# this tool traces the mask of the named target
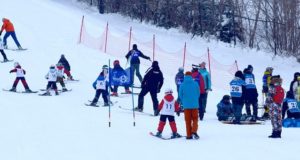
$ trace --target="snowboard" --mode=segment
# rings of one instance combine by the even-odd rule
[[[2,63],[13,62],[15,60],[11,59],[13,60],[4,61],[0,61]]]

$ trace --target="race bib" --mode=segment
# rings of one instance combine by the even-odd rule
[[[104,79],[103,81],[99,81],[98,79],[96,86],[97,89],[100,89],[105,90],[106,89],[106,85]]]
[[[251,84],[249,85],[253,84],[254,86],[255,82],[254,84],[254,79],[252,78],[245,78],[245,82],[247,85]]]
[[[230,86],[231,88],[231,92],[233,93],[237,93],[241,94],[242,92],[242,86],[236,85],[232,85]]]

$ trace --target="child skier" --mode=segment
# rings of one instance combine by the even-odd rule
[[[26,72],[25,70],[21,68],[20,64],[17,62],[15,62],[14,65],[15,68],[10,71],[10,73],[11,73],[15,72],[16,74],[16,78],[11,89],[8,91],[16,92],[16,88],[18,84],[18,83],[20,79],[25,89],[25,92],[28,93],[32,93],[32,91],[30,90],[28,85],[26,81],[24,75],[25,77]]]
[[[269,84],[269,88],[267,100],[270,104],[270,117],[272,125],[272,134],[268,137],[271,138],[281,138],[282,126],[282,113],[281,105],[283,101],[284,97],[284,90],[281,86],[282,80],[279,75],[275,76],[272,76],[270,86]]]
[[[174,116],[174,112],[176,112],[179,117],[180,113],[180,109],[179,105],[176,101],[172,94],[173,93],[172,89],[166,89],[165,92],[165,96],[163,100],[160,103],[158,107],[158,111],[160,112],[160,121],[158,127],[158,131],[156,134],[157,137],[161,137],[162,135],[163,130],[166,123],[167,118],[168,119],[171,129],[173,133],[171,137],[172,138],[177,138],[181,137],[181,135],[177,133],[177,130]]]
[[[104,106],[109,106],[108,101],[108,77],[109,77],[108,73],[109,69],[107,65],[103,65],[102,70],[102,71],[96,80],[93,84],[93,88],[97,91],[96,92],[95,96],[90,105],[93,106],[97,106],[97,103],[100,96],[102,93],[102,97],[104,101]]]
[[[45,77],[48,81],[47,87],[46,89],[47,91],[43,94],[41,95],[50,95],[50,90],[52,89],[54,90],[56,95],[59,95],[57,88],[56,81],[57,83],[58,72],[55,67],[54,65],[51,65],[48,73],[47,73]]]
[[[1,37],[0,38],[0,51],[3,57],[3,62],[7,62],[8,60],[4,51],[4,48]]]
[[[231,102],[230,101],[230,96],[228,95],[224,95],[222,99],[218,104],[217,107],[217,111],[216,115],[217,115],[219,121],[227,121],[230,117],[234,117],[232,106]]]
[[[120,73],[126,74],[125,70],[120,66],[120,64],[119,60],[115,60],[113,63],[114,68],[111,71],[111,75],[113,78],[115,74],[116,75]],[[112,92],[111,96],[116,96],[117,98],[118,94],[118,89],[119,85],[114,85],[113,90],[112,88],[113,94]],[[124,88],[125,88],[125,92],[126,94],[130,94],[132,92],[129,89],[129,85],[125,85]]]
[[[64,79],[63,80],[64,73],[68,72],[69,71],[65,70],[64,65],[63,67],[62,63],[58,63],[56,66],[57,70],[57,82],[59,82],[61,84],[62,88],[62,90],[63,92],[68,91],[65,86]]]

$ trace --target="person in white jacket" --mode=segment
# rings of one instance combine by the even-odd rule
[[[58,75],[58,71],[56,69],[55,65],[51,65],[50,68],[49,72],[47,73],[45,77],[48,81],[48,82],[47,86],[46,91],[43,95],[50,95],[50,90],[52,89],[54,90],[56,95],[58,95],[58,92],[56,83]]]

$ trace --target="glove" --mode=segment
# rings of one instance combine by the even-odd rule
[[[12,73],[14,71],[11,71],[8,73]]]
[[[176,115],[179,116],[180,116],[180,111],[176,112]]]
[[[151,58],[149,57],[148,56],[147,60],[151,61]]]

